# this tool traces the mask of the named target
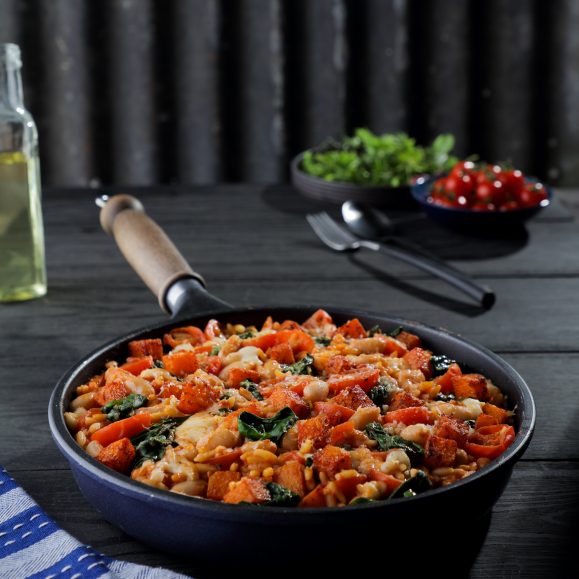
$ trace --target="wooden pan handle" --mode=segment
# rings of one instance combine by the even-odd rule
[[[121,194],[109,198],[101,209],[100,222],[103,229],[114,238],[119,248],[129,263],[149,288],[158,298],[161,308],[170,314],[165,298],[168,290],[178,280],[192,277],[205,286],[203,278],[192,269],[172,242],[158,225],[146,214],[143,206],[139,200],[129,195]]]

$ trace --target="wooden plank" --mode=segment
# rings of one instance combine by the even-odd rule
[[[319,0],[315,2],[302,1],[298,5],[299,13],[290,19],[296,26],[288,30],[290,49],[295,52],[288,75],[288,87],[292,96],[300,106],[292,107],[289,122],[293,130],[297,132],[294,142],[297,151],[319,144],[329,137],[340,137],[346,130],[347,90],[348,58],[346,29],[347,9],[345,0]]]
[[[547,173],[551,179],[562,185],[576,186],[579,176],[579,139],[575,128],[579,122],[579,114],[575,105],[579,86],[579,40],[574,32],[579,18],[579,4],[571,0],[561,0],[555,4],[548,3],[549,10],[546,14],[545,30],[549,48],[542,76],[547,88],[546,95],[547,124],[546,135],[547,150],[545,152],[548,158]]]
[[[106,44],[104,48],[107,61],[107,92],[100,97],[108,100],[111,137],[110,148],[110,162],[113,167],[112,181],[119,185],[131,183],[142,184],[151,184],[157,181],[157,150],[155,130],[155,102],[153,14],[151,0],[117,2],[113,0],[106,3],[107,31]]]
[[[286,88],[284,38],[285,26],[284,13],[281,0],[246,0],[241,3],[239,19],[237,23],[239,44],[236,48],[235,61],[238,71],[239,86],[226,88],[226,105],[239,112],[238,140],[229,144],[229,154],[239,162],[238,173],[242,181],[254,183],[283,181],[287,170],[286,161],[286,121],[285,110]]]
[[[363,268],[361,262],[397,278],[430,280],[430,276],[400,262],[363,251],[354,258],[333,252],[322,244],[305,221],[305,213],[320,210],[318,206],[300,198],[288,187],[276,189],[241,186],[197,188],[194,195],[188,195],[181,189],[168,188],[165,195],[144,200],[147,211],[166,231],[195,268],[212,280],[235,279],[286,279],[289,270],[295,280],[320,280],[324,279],[369,280],[380,274]],[[573,221],[544,222],[537,220],[528,224],[527,230],[514,237],[489,239],[454,234],[418,215],[416,220],[403,227],[405,237],[474,276],[490,278],[518,276],[574,276],[579,274],[579,252],[569,251],[568,236],[578,228]],[[66,197],[54,199],[45,212],[46,230],[50,242],[47,249],[50,267],[89,267],[88,275],[101,261],[101,252],[105,252],[109,268],[118,268],[122,280],[124,262],[107,236],[100,232],[93,191],[79,191],[74,195],[85,209],[81,215],[70,217],[74,209]],[[71,261],[67,243],[73,234],[78,258]],[[248,266],[248,257],[257,255],[259,259]],[[133,189],[137,196],[143,190]],[[201,247],[199,239],[207,241]]]
[[[177,177],[180,183],[207,183],[222,179],[222,136],[219,65],[222,61],[221,35],[222,13],[216,0],[179,0],[173,3],[173,25],[175,30],[172,40],[174,47],[174,98],[176,109],[176,134],[172,139],[177,157]]]
[[[470,142],[468,129],[472,55],[470,42],[469,13],[469,3],[465,2],[456,3],[451,0],[436,0],[424,4],[410,3],[411,22],[408,29],[411,45],[410,85],[408,93],[411,134],[426,145],[440,133],[453,133],[456,139],[456,153],[461,156],[472,155],[474,143]]]
[[[574,546],[579,538],[576,522],[579,517],[579,504],[576,491],[579,485],[579,465],[575,463],[547,463],[521,463],[516,466],[509,484],[494,509],[490,520],[475,522],[468,517],[468,505],[465,505],[465,521],[457,521],[457,533],[452,539],[455,546],[460,540],[460,532],[463,528],[466,533],[463,549],[452,550],[452,565],[450,570],[448,556],[441,557],[439,543],[433,546],[437,557],[426,556],[430,548],[425,542],[421,551],[430,569],[444,565],[446,577],[564,577],[574,564]],[[70,473],[26,471],[14,476],[51,516],[67,531],[83,542],[91,545],[107,555],[136,563],[160,566],[204,579],[219,577],[219,571],[200,570],[192,559],[167,555],[131,539],[121,531],[104,521],[84,499],[74,485]],[[383,558],[366,557],[365,572],[383,570]],[[401,566],[408,574],[414,565],[408,558],[398,562],[394,557],[392,566]],[[340,565],[348,566],[349,560],[342,558]],[[280,567],[279,576],[285,578],[284,572]],[[531,503],[533,516],[528,516]]]
[[[529,93],[533,84],[533,45],[536,40],[536,34],[532,0],[524,0],[514,4],[506,0],[493,0],[484,3],[483,18],[472,24],[481,28],[482,72],[478,85],[481,91],[478,102],[482,132],[481,148],[477,152],[490,161],[508,160],[524,171],[533,171],[533,117],[540,112],[532,110],[533,101],[529,98],[521,98],[521,93]]]
[[[351,5],[351,41],[349,47],[353,65],[349,73],[350,85],[350,128],[357,126],[367,126],[377,133],[393,132],[407,129],[409,112],[407,108],[406,98],[408,93],[409,57],[407,18],[408,14],[408,2],[385,2],[381,0],[369,0]]]
[[[41,113],[37,118],[40,122],[40,146],[43,176],[62,185],[87,184],[91,176],[92,167],[90,155],[91,129],[89,119],[90,106],[89,93],[88,56],[83,33],[87,20],[85,3],[59,0],[49,3],[42,3],[38,6],[40,28],[36,30],[36,44],[40,38],[42,49],[42,84],[34,88],[42,93],[42,101],[36,101],[41,108]]]

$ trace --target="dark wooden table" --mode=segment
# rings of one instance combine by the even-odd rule
[[[472,559],[462,573],[474,577],[572,577],[579,534],[579,232],[571,212],[559,200],[524,230],[507,238],[481,239],[452,234],[416,215],[414,221],[402,227],[407,235],[496,289],[497,303],[489,312],[480,309],[449,286],[397,262],[364,253],[349,255],[332,253],[318,241],[304,219],[305,212],[318,208],[287,187],[226,186],[218,187],[143,189],[130,191],[142,198],[148,211],[166,230],[190,262],[204,275],[212,292],[237,305],[291,303],[312,304],[374,310],[449,328],[498,352],[525,377],[535,396],[539,416],[534,437],[524,457],[516,466],[510,483],[474,545]],[[111,239],[100,230],[94,199],[102,190],[48,190],[44,196],[49,294],[41,300],[0,306],[1,363],[0,368],[0,462],[66,531],[110,556],[144,564],[159,565],[189,574],[199,573],[194,561],[172,557],[140,544],[102,519],[78,491],[66,462],[53,444],[47,422],[46,410],[51,390],[62,373],[92,349],[126,331],[165,319],[152,296],[120,256]],[[441,541],[441,556],[452,559],[452,546]],[[470,523],[465,505],[465,520],[456,524],[468,534]],[[426,520],[421,532],[432,532]]]

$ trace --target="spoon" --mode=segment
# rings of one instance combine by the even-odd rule
[[[393,257],[431,274],[447,282],[478,301],[485,308],[491,308],[495,301],[495,295],[492,289],[487,286],[480,285],[466,274],[443,261],[422,251],[411,244],[395,236],[395,224],[385,215],[366,205],[347,200],[342,206],[342,216],[346,224],[358,237],[379,242],[387,253]],[[391,244],[398,246],[394,249]]]

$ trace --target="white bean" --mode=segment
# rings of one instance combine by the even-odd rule
[[[303,393],[303,398],[308,401],[313,402],[326,400],[329,392],[329,387],[327,383],[323,381],[319,380],[313,380],[307,384],[304,388]]]
[[[348,421],[353,423],[355,429],[359,430],[363,430],[365,427],[367,425],[378,420],[380,415],[380,409],[375,406],[373,407],[364,407],[358,408]]]
[[[95,393],[91,391],[81,395],[74,399],[71,403],[71,409],[75,410],[79,408],[89,409],[98,406],[94,401],[94,397]]]
[[[400,471],[400,467],[401,465],[405,467],[404,470],[410,469],[410,460],[405,451],[401,449],[392,449],[388,454],[385,462],[381,465],[380,470],[387,474],[391,474]]]

